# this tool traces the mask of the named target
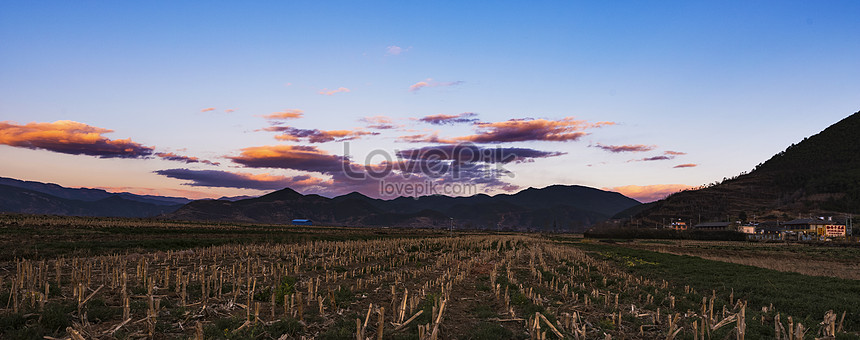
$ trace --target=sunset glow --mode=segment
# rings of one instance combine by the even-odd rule
[[[483,193],[495,194],[556,184],[575,184],[616,191],[644,202],[750,170],[785,148],[858,110],[860,103],[860,25],[856,19],[860,4],[850,1],[818,3],[617,3],[444,3],[391,2],[386,4],[301,2],[196,4],[102,3],[96,7],[64,2],[6,2],[0,5],[0,159],[0,176],[63,185],[196,198],[263,194],[286,187],[327,197],[355,191],[379,198],[377,180],[477,184]],[[361,176],[383,173],[372,180]]]

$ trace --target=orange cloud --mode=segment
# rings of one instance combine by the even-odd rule
[[[434,82],[430,77],[425,81],[420,81],[414,84],[409,86],[409,92],[416,92],[426,87],[444,87],[460,85],[464,83],[464,81],[440,82]]]
[[[200,111],[202,112],[206,112],[213,111],[216,109],[213,107],[208,107],[210,108],[205,108]]]
[[[42,149],[67,154],[96,156],[102,158],[142,158],[153,153],[154,148],[145,146],[127,139],[112,140],[102,136],[102,134],[114,132],[111,130],[92,126],[82,123],[66,120],[62,120],[51,123],[39,123],[33,122],[22,126],[8,121],[0,122],[0,144],[33,149]]]
[[[464,142],[481,143],[496,143],[530,141],[575,141],[588,134],[582,130],[616,124],[612,122],[602,122],[590,123],[583,120],[575,120],[572,116],[557,120],[527,118],[523,119],[512,119],[500,122],[479,122],[472,124],[477,128],[478,134],[449,138],[440,138],[437,133],[402,136],[397,141],[411,142],[458,143]]]
[[[512,119],[507,121],[490,123],[475,123],[479,133],[474,135],[455,138],[458,140],[479,143],[509,142],[524,141],[574,141],[586,135],[585,129],[594,128],[616,124],[612,122],[605,122],[589,123],[583,120],[576,120],[572,117],[567,117],[559,120],[537,119]]]
[[[330,90],[326,88],[323,89],[318,92],[319,94],[324,95],[330,96],[341,92],[350,92],[351,90],[347,88],[343,87],[340,87],[334,90]]]
[[[289,109],[273,113],[266,115],[261,116],[266,119],[273,120],[278,120],[295,119],[302,118],[304,114],[303,110],[295,109]]]
[[[672,156],[679,155],[684,155],[688,154],[685,152],[669,151],[665,151],[664,154],[667,155],[674,155]]]
[[[673,168],[690,168],[698,166],[698,164],[688,163],[686,164],[682,164],[674,166]]]
[[[435,143],[450,144],[454,144],[458,143],[458,139],[447,139],[439,137],[438,132],[435,132],[431,134],[423,134],[407,135],[398,137],[397,141],[401,142],[416,143]]]
[[[235,109],[227,109],[226,108],[225,113],[230,113],[235,112]]]
[[[607,188],[602,188],[606,190],[618,192],[628,197],[633,198],[641,202],[646,203],[662,199],[671,194],[688,189],[693,188],[693,186],[678,184],[659,184],[655,185],[647,185],[645,186],[631,185]]]
[[[242,149],[240,156],[227,157],[236,163],[253,168],[277,168],[326,173],[341,171],[345,166],[349,165],[349,161],[344,157],[330,154],[315,147],[309,146],[278,145],[274,146],[268,146],[250,147]]]
[[[389,129],[394,129],[402,126],[395,124],[393,119],[385,116],[379,116],[365,117],[359,120],[368,124],[367,128],[382,130]]]
[[[614,153],[627,152],[642,152],[651,151],[657,147],[654,145],[644,145],[640,144],[634,145],[605,145],[598,143],[592,146]],[[648,160],[654,160],[653,158]]]

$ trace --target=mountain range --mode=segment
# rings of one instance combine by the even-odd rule
[[[99,189],[77,189],[63,188],[54,192],[69,198],[60,197],[40,191],[11,185],[0,184],[0,211],[5,212],[37,214],[85,216],[130,217],[150,217],[172,212],[181,207],[182,204],[169,203],[169,201],[154,199],[150,197],[131,197],[119,194],[103,196],[93,191]],[[80,190],[80,196],[76,196],[73,192],[65,190]],[[4,182],[9,179],[3,178]]]
[[[191,202],[176,211],[164,216],[171,219],[189,220],[234,221],[265,223],[284,223],[296,219],[309,219],[318,224],[331,225],[399,227],[448,227],[452,224],[459,228],[580,231],[623,210],[641,203],[618,193],[580,186],[553,185],[542,189],[529,188],[514,194],[501,194],[493,196],[482,194],[466,197],[453,197],[437,195],[414,198],[402,197],[391,200],[374,199],[356,192],[332,198],[328,198],[317,195],[303,195],[289,188],[277,191],[260,197],[232,202],[217,200]]]
[[[356,192],[332,198],[312,194],[304,195],[288,188],[257,197],[225,197],[220,199],[192,201],[186,198],[122,193],[110,193],[102,189],[68,188],[53,184],[28,181],[0,177],[0,211],[18,213],[87,216],[134,217],[157,217],[173,219],[284,224],[298,218],[311,219],[317,224],[359,226],[412,227],[448,227],[453,224],[460,228],[580,231],[621,211],[641,204],[618,193],[580,186],[555,185],[540,189],[529,188],[514,194],[501,194],[493,196],[482,194],[466,197],[453,197],[443,196],[401,197],[390,200],[375,199]]]
[[[633,207],[616,215],[615,219],[642,226],[652,226],[678,219],[693,223],[715,221],[777,220],[813,215],[835,215],[860,213],[860,116],[860,112],[856,112],[817,134],[789,146],[749,172],[699,189],[679,192],[661,200]]]

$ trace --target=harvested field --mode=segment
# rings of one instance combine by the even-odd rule
[[[760,267],[785,272],[792,272],[815,276],[825,276],[856,280],[860,280],[860,264],[856,261],[860,253],[860,248],[852,247],[827,246],[790,243],[727,242],[691,241],[687,240],[673,241],[662,240],[656,241],[641,240],[624,245],[630,247],[671,254],[695,256],[706,259]]]
[[[741,281],[719,288],[720,279],[705,280],[683,271],[688,267],[675,262],[691,258],[592,243],[578,238],[556,239],[526,234],[459,233],[439,235],[432,231],[412,230],[346,229],[350,239],[330,240],[332,228],[269,230],[272,235],[304,233],[306,238],[289,242],[248,242],[189,247],[184,249],[119,251],[89,256],[64,255],[7,261],[0,277],[0,299],[6,302],[0,314],[3,339],[39,339],[44,337],[98,339],[291,339],[531,339],[546,338],[597,339],[616,338],[637,339],[762,338],[806,334],[806,338],[836,334],[856,337],[858,297],[820,300],[815,307],[799,308],[777,297],[746,291]],[[856,281],[821,282],[848,291],[860,289]],[[746,276],[770,275],[763,269],[751,269]],[[715,275],[738,268],[713,266]],[[138,233],[147,234],[150,227],[140,223]]]

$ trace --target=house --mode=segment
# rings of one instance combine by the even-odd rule
[[[686,223],[684,222],[679,221],[675,222],[672,222],[669,228],[675,230],[687,230],[688,228]]]
[[[706,230],[710,231],[721,230],[727,230],[731,224],[731,222],[708,222],[704,223],[700,223],[693,226],[693,230]]]
[[[817,233],[817,228],[826,224],[825,220],[809,218],[803,219],[797,219],[793,220],[783,223],[784,229],[791,232],[807,234],[813,233]]]
[[[738,227],[738,231],[739,231],[746,234],[755,234],[756,232],[756,225],[752,224],[746,224]]]
[[[313,225],[313,223],[311,220],[307,219],[293,219],[292,222],[293,225]]]
[[[756,233],[758,234],[773,235],[777,235],[781,234],[784,230],[779,222],[773,221],[760,222],[756,227]]]
[[[827,219],[821,218],[809,218],[805,219],[797,219],[784,223],[785,230],[794,232],[800,234],[804,234],[831,237],[839,237],[846,236],[846,228],[845,224],[832,221],[832,218]]]

